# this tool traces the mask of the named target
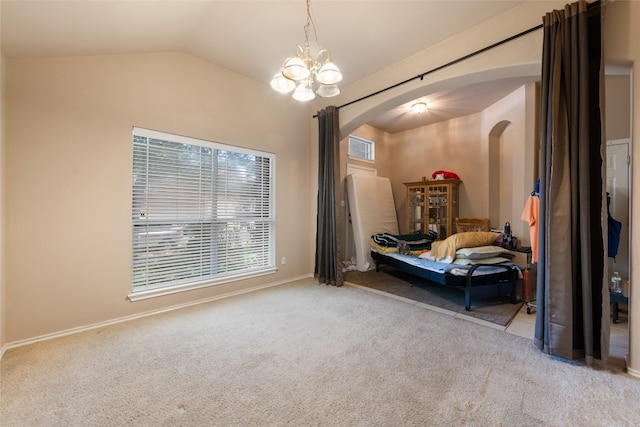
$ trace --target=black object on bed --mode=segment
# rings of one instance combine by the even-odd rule
[[[376,264],[376,271],[379,271],[379,265],[386,264],[420,278],[445,286],[462,290],[465,295],[465,307],[466,311],[471,311],[471,296],[511,295],[511,303],[516,303],[516,285],[518,277],[518,268],[513,264],[480,264],[465,266],[432,262],[405,255],[393,254],[385,254],[371,250],[371,256]],[[459,273],[466,271],[465,275]],[[458,273],[454,275],[454,269]]]

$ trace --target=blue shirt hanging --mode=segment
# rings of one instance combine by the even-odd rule
[[[619,245],[622,223],[616,220],[611,216],[610,209],[610,196],[607,192],[607,200],[608,222],[608,257],[615,258],[617,254]]]

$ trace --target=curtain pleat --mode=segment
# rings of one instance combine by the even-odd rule
[[[604,222],[605,218],[603,155],[604,151],[602,118],[604,97],[600,95],[603,88],[602,46],[600,5],[589,8],[585,1],[580,1],[545,15],[542,63],[541,108],[540,199],[539,250],[535,340],[536,345],[549,354],[569,359],[584,358],[590,365],[595,357],[605,360],[608,353],[608,289],[605,277]]]
[[[341,254],[341,245],[338,239],[337,230],[344,226],[341,211],[337,205],[336,194],[340,194],[339,165],[339,120],[338,109],[334,106],[330,106],[318,112],[319,136],[318,192],[317,209],[316,247],[314,276],[319,282],[342,287],[343,282],[342,271],[340,266]]]

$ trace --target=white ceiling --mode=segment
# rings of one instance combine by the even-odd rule
[[[204,0],[186,1],[108,0],[1,1],[1,38],[3,54],[9,58],[183,51],[267,85],[284,59],[294,53],[295,45],[303,42],[307,6],[303,0],[220,1]],[[344,75],[342,86],[347,86],[523,2],[514,0],[483,1],[441,0],[415,1],[313,0],[312,9],[317,27],[319,43],[331,51],[332,58]],[[375,120],[372,124],[391,133],[460,115],[465,115],[481,110],[523,83],[514,79],[500,84],[476,86],[434,95],[441,100],[447,99],[447,110],[437,114],[429,110],[417,117],[406,114],[406,106],[401,106]],[[417,75],[426,70],[415,70]]]

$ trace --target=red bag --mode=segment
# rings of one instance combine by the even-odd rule
[[[435,171],[432,175],[432,178],[435,179],[437,175],[443,175],[444,180],[445,179],[455,179],[460,180],[459,176],[456,174],[452,172],[441,170],[437,170],[439,171]]]

